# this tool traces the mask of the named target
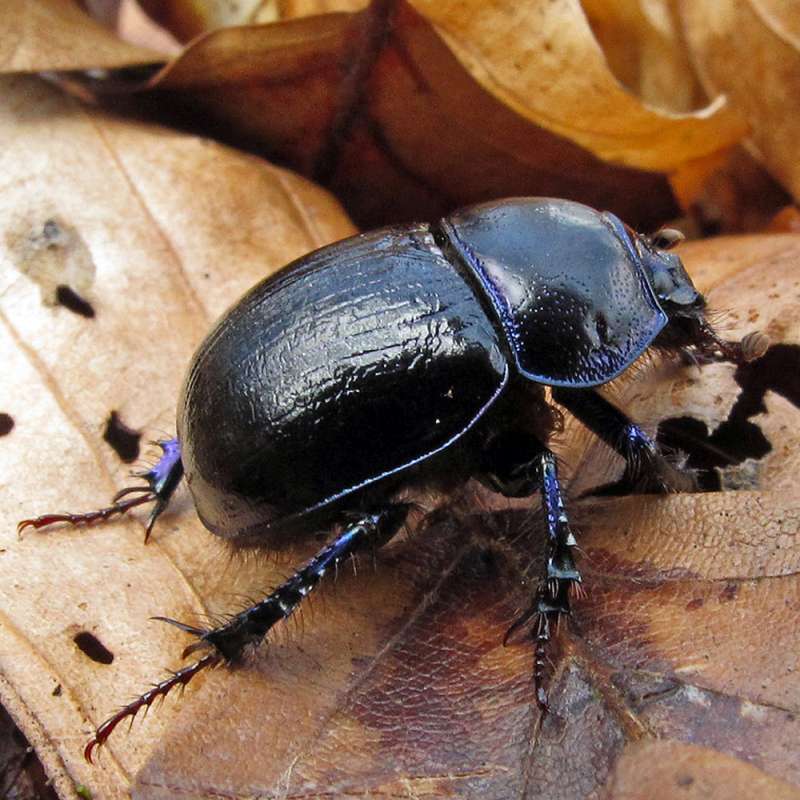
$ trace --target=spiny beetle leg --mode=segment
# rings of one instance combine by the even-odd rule
[[[19,522],[17,527],[19,532],[28,527],[39,529],[61,521],[74,526],[83,526],[106,520],[113,516],[123,514],[136,506],[148,503],[155,503],[146,523],[145,542],[149,539],[154,523],[167,506],[183,475],[179,440],[174,438],[157,442],[162,450],[162,456],[152,468],[135,475],[145,480],[145,485],[128,487],[116,493],[112,500],[112,504],[104,508],[80,514],[65,513],[49,514]]]
[[[167,678],[156,684],[133,701],[122,708],[100,725],[85,746],[84,751],[84,757],[89,763],[93,763],[93,753],[96,747],[102,746],[119,723],[125,719],[134,717],[143,708],[149,708],[157,698],[164,697],[176,686],[186,686],[197,673],[205,669],[222,663],[223,659],[218,653],[208,653],[200,659],[173,673]]]
[[[605,443],[626,460],[626,480],[641,490],[660,493],[671,491],[692,491],[697,487],[692,471],[679,469],[668,461],[650,436],[621,411],[594,390],[560,388],[553,388],[553,399],[568,410]]]
[[[367,546],[379,547],[397,532],[407,517],[409,506],[405,504],[395,504],[377,513],[363,515],[344,529],[341,534],[263,600],[237,614],[224,624],[204,633],[198,642],[186,649],[184,656],[204,646],[210,645],[229,661],[238,660],[248,645],[258,644],[276,623],[289,617],[318,584],[327,572]]]
[[[237,614],[224,624],[209,630],[204,630],[163,617],[156,617],[198,637],[198,641],[184,649],[183,658],[200,649],[210,648],[210,652],[156,684],[101,724],[85,747],[84,755],[90,762],[95,748],[104,744],[118,724],[125,719],[134,717],[143,708],[149,707],[157,697],[165,697],[175,686],[186,686],[195,675],[209,667],[240,660],[246,648],[259,644],[276,623],[289,617],[329,571],[334,570],[338,565],[366,547],[380,547],[398,531],[407,517],[409,506],[405,504],[396,504],[376,513],[359,515],[356,521],[348,525],[338,536],[263,600]]]
[[[533,619],[531,635],[535,642],[534,665],[534,684],[537,703],[545,712],[548,706],[545,685],[547,674],[547,652],[553,629],[561,617],[570,615],[570,598],[580,587],[581,577],[575,565],[572,553],[577,541],[571,531],[565,511],[555,455],[546,449],[538,458],[539,479],[548,535],[545,569],[530,608],[514,622],[506,635],[506,642],[520,629]]]

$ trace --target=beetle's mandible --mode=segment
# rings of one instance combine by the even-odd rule
[[[516,197],[465,208],[436,223],[391,227],[347,239],[310,253],[254,287],[222,317],[193,357],[177,407],[177,438],[161,442],[163,457],[143,475],[146,484],[120,490],[111,506],[82,515],[52,514],[21,522],[38,528],[58,521],[84,525],[152,502],[147,534],[184,476],[201,520],[210,531],[240,546],[266,546],[322,528],[339,531],[321,551],[264,599],[215,628],[200,629],[169,620],[197,639],[183,653],[203,651],[200,658],[162,681],[99,726],[86,749],[87,759],[119,723],[209,666],[234,661],[297,608],[328,571],[360,550],[387,542],[406,522],[416,491],[447,491],[473,477],[505,496],[524,497],[540,492],[545,514],[547,553],[542,576],[527,611],[514,626],[528,623],[535,646],[535,698],[544,709],[546,651],[554,622],[567,613],[581,578],[573,558],[574,539],[564,507],[556,460],[548,445],[558,417],[543,388],[626,460],[628,473],[658,491],[686,481],[645,432],[594,390],[625,371],[647,348],[739,362],[755,355],[739,344],[720,340],[706,320],[705,301],[670,248],[681,236],[667,229],[651,237],[638,235],[614,216],[567,200]]]

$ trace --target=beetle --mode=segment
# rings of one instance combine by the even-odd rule
[[[84,751],[88,760],[121,721],[210,666],[237,661],[248,647],[259,644],[277,622],[290,616],[329,571],[361,550],[385,544],[406,522],[419,492],[447,492],[473,478],[506,497],[542,496],[547,540],[543,572],[526,611],[508,633],[528,625],[534,644],[534,690],[538,704],[546,710],[546,653],[554,623],[566,614],[582,579],[572,554],[576,542],[566,513],[556,457],[548,447],[563,406],[625,459],[628,475],[659,491],[692,484],[642,429],[595,390],[623,373],[648,349],[740,363],[764,352],[720,339],[706,319],[706,300],[694,287],[679,257],[668,250],[682,237],[668,228],[650,237],[637,234],[615,216],[568,200],[522,197],[485,203],[458,210],[436,223],[389,227],[343,240],[310,253],[255,286],[222,317],[193,356],[178,402],[176,438],[160,442],[163,454],[139,485],[122,489],[108,507],[84,514],[52,514],[22,521],[19,528],[62,522],[86,525],[152,502],[146,537],[184,476],[200,519],[211,532],[240,547],[275,547],[321,528],[337,531],[319,552],[266,597],[217,626],[203,629],[166,619],[197,639],[182,654],[204,651],[199,658],[151,688],[100,725]]]

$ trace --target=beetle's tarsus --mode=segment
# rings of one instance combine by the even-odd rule
[[[18,534],[28,527],[39,529],[57,523],[63,522],[75,527],[87,526],[104,521],[115,515],[121,515],[139,505],[153,501],[156,497],[147,489],[141,496],[121,501],[116,501],[110,506],[93,511],[79,514],[66,513],[48,514],[33,518],[20,521],[17,526]]]
[[[151,620],[164,622],[177,628],[187,633],[201,637],[207,632],[207,630],[181,622],[172,618],[161,616],[155,616],[150,618]]]
[[[39,529],[56,523],[63,522],[75,527],[87,526],[105,521],[114,516],[124,514],[134,507],[149,503],[155,504],[148,518],[145,528],[145,543],[147,543],[156,520],[166,508],[183,475],[183,468],[180,456],[180,445],[177,438],[157,442],[164,453],[157,463],[150,469],[136,474],[147,482],[143,485],[126,487],[117,492],[112,499],[112,504],[107,507],[88,512],[76,514],[69,513],[49,514],[20,521],[17,526],[18,535],[27,527]]]
[[[139,711],[143,709],[147,710],[157,698],[163,699],[171,690],[177,686],[184,688],[196,674],[203,670],[220,664],[223,659],[219,653],[212,652],[195,662],[172,673],[169,677],[154,685],[140,696],[122,708],[102,723],[95,732],[84,748],[84,757],[89,763],[93,763],[93,753],[96,748],[103,745],[119,723],[126,719],[130,719],[132,726],[133,720]]]

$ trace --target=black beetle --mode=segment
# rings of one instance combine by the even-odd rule
[[[635,233],[614,216],[565,200],[517,197],[461,209],[437,223],[392,227],[356,236],[310,253],[254,287],[222,317],[193,357],[178,405],[177,438],[162,442],[163,458],[144,475],[146,485],[123,489],[109,507],[87,514],[45,516],[19,523],[39,527],[55,522],[90,523],[152,501],[147,534],[185,474],[198,514],[208,530],[241,546],[275,546],[281,541],[322,527],[339,531],[329,544],[266,598],[208,631],[166,619],[199,638],[184,653],[207,649],[199,660],[159,683],[101,725],[86,748],[87,759],[120,721],[209,666],[238,659],[247,646],[259,643],[275,623],[289,616],[329,569],[361,549],[386,543],[406,521],[417,490],[447,490],[474,477],[506,496],[521,497],[541,492],[549,541],[544,572],[529,609],[513,628],[532,619],[537,701],[544,707],[545,651],[553,621],[570,611],[570,598],[581,579],[571,555],[575,542],[564,510],[555,457],[547,446],[560,414],[547,401],[545,390],[626,459],[629,472],[657,490],[680,485],[682,477],[640,428],[592,389],[617,377],[652,346],[666,352],[743,361],[742,345],[721,341],[706,321],[704,297],[696,291],[677,256],[666,251],[680,236],[669,229],[649,238]]]

